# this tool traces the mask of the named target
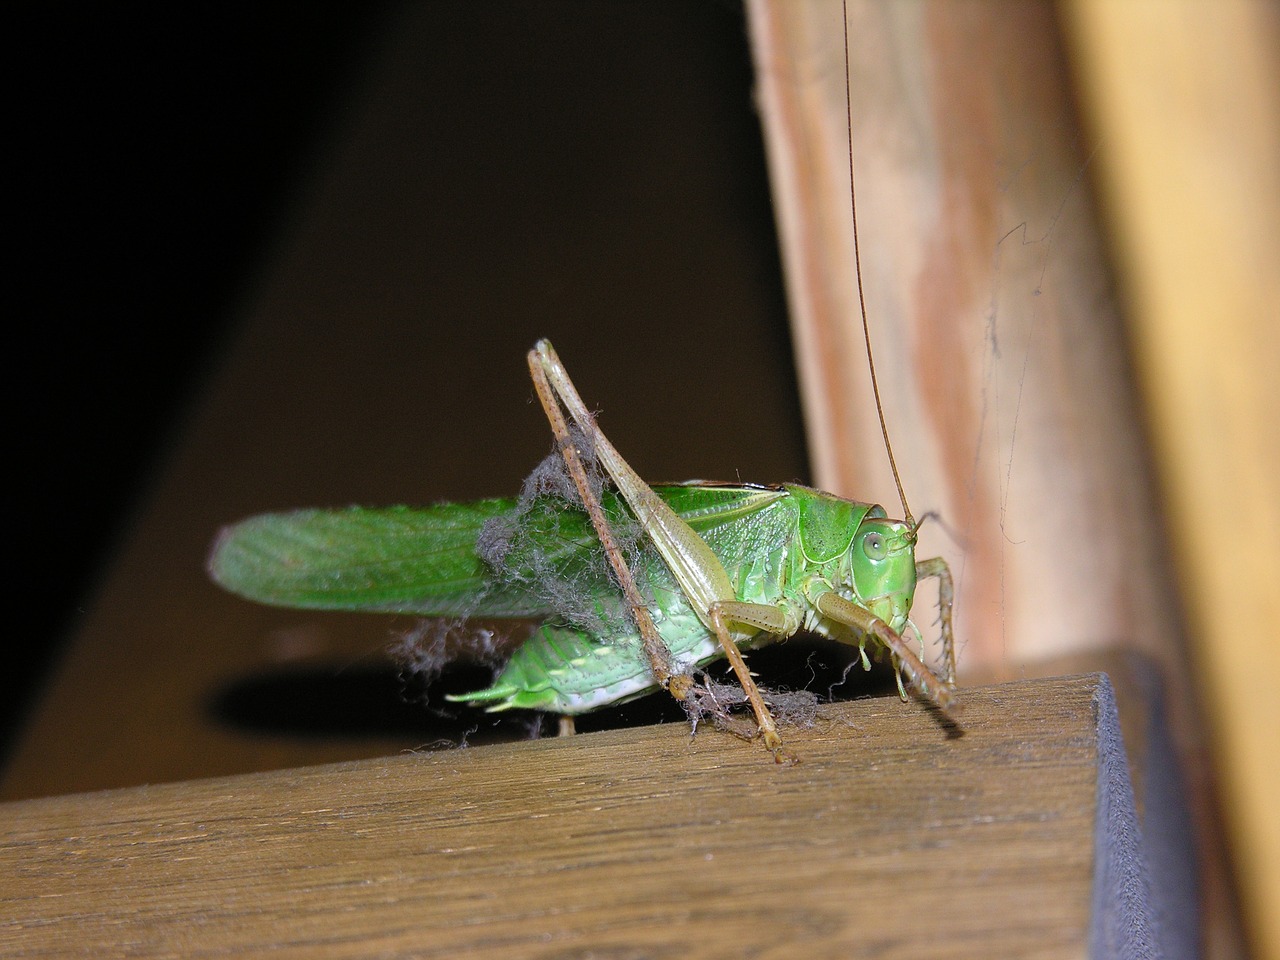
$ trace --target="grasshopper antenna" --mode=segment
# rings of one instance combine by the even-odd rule
[[[856,191],[855,187],[849,42],[847,0],[842,5],[844,32],[844,48],[846,95],[846,111],[850,190],[850,203],[853,231],[854,265],[860,311],[870,375],[878,418],[889,462],[904,514],[904,520],[913,531],[917,526],[909,508],[894,455],[882,406],[873,356],[860,262],[858,229],[856,213]]]

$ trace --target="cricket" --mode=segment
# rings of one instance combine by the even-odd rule
[[[418,507],[308,509],[254,516],[219,532],[207,565],[214,582],[237,595],[262,603],[293,608],[390,612],[433,618],[523,619],[539,622],[486,688],[449,698],[495,711],[526,707],[562,717],[561,732],[572,731],[572,717],[663,689],[683,704],[694,721],[707,711],[701,667],[727,659],[754,720],[754,733],[777,762],[796,760],[784,744],[767,691],[759,689],[742,653],[806,630],[857,648],[863,667],[870,670],[869,652],[890,657],[903,698],[909,688],[953,722],[957,712],[952,573],[942,558],[915,559],[918,524],[908,507],[880,402],[857,249],[856,202],[850,202],[854,225],[854,263],[873,391],[887,455],[901,501],[903,519],[891,519],[884,508],[795,484],[763,485],[698,481],[649,485],[635,472],[600,429],[550,342],[541,339],[527,355],[531,378],[555,440],[555,452],[526,484],[522,496]],[[910,616],[918,582],[937,580],[941,666],[929,665],[923,635]]]

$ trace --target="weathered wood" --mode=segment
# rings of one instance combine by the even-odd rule
[[[947,526],[924,524],[920,554],[946,556],[957,574],[957,626],[964,665],[1009,671],[1016,663],[1106,648],[1120,638],[1185,673],[1122,338],[1085,176],[1091,145],[1078,139],[1052,4],[918,3],[849,0],[850,84],[863,279],[887,422],[908,496],[917,514],[936,509]],[[841,0],[755,1],[749,4],[758,80],[815,482],[825,489],[898,509],[868,376],[854,270],[843,18]]]
[[[1091,904],[1135,906],[1114,889],[1096,898],[1110,868],[1133,865],[1103,842],[1095,863],[1095,814],[1108,805],[1132,817],[1132,800],[1098,779],[1100,728],[1116,733],[1109,686],[1100,675],[1009,684],[967,691],[964,736],[952,736],[925,707],[886,698],[824,708],[814,729],[789,734],[802,764],[777,767],[756,744],[672,725],[0,805],[0,952],[9,957],[130,956],[492,957],[1081,957],[1103,929]],[[1142,877],[1122,876],[1136,890]]]

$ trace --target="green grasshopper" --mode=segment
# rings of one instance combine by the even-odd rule
[[[754,715],[764,744],[779,761],[786,756],[774,717],[741,656],[745,650],[806,630],[857,646],[865,668],[867,644],[889,651],[904,698],[903,681],[946,714],[958,710],[952,621],[953,581],[942,558],[915,561],[917,525],[907,506],[881,411],[881,428],[906,519],[890,520],[883,508],[793,484],[770,486],[692,482],[651,487],[639,477],[598,428],[549,342],[541,340],[528,355],[531,376],[576,492],[576,507],[548,496],[379,509],[305,510],[256,516],[222,531],[208,563],[212,579],[231,591],[262,603],[299,608],[387,611],[437,617],[534,618],[542,621],[488,688],[450,699],[487,705],[488,709],[532,708],[571,717],[664,688],[698,715],[695,669],[727,657]],[[913,651],[903,632],[924,643],[910,616],[917,581],[936,577],[944,664],[941,677]],[[615,533],[637,526],[643,547],[628,561]],[[583,460],[601,466],[615,489],[594,485]],[[880,403],[864,305],[862,318],[878,411]],[[854,263],[861,291],[854,209]],[[609,566],[595,563],[602,549]]]
[[[595,424],[549,341],[541,340],[528,355],[532,378],[582,505],[566,511],[563,501],[517,515],[517,500],[499,499],[417,508],[306,510],[255,516],[221,532],[209,561],[210,574],[222,587],[256,601],[289,607],[399,612],[436,617],[545,618],[488,688],[452,699],[485,704],[489,710],[533,708],[571,717],[664,688],[686,703],[695,695],[692,671],[716,659],[728,658],[757,722],[764,744],[778,758],[785,756],[776,724],[739,651],[807,630],[858,646],[865,667],[867,643],[888,649],[900,678],[944,712],[954,709],[955,661],[951,619],[952,578],[943,559],[915,561],[916,522],[889,519],[884,509],[797,485],[728,485],[697,482],[650,487],[635,473]],[[945,673],[940,677],[911,649],[902,632],[919,633],[909,617],[917,580],[937,578]],[[536,563],[549,564],[614,625],[596,629],[572,623],[527,572]],[[497,562],[486,563],[476,548],[487,524],[518,523],[520,543]],[[643,594],[614,534],[625,523],[637,524],[647,545],[636,561],[649,596]],[[617,492],[594,489],[583,464],[584,453],[599,461]],[[589,560],[603,548],[613,577]],[[571,430],[560,408],[563,404],[578,431]]]

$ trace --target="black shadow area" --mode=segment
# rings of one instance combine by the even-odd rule
[[[557,718],[530,711],[490,712],[445,700],[446,695],[480,689],[492,678],[488,669],[454,666],[426,685],[391,663],[350,665],[320,662],[285,666],[239,678],[215,692],[209,702],[210,717],[220,726],[255,735],[316,740],[404,739],[411,744],[458,744],[519,740],[554,734]],[[892,670],[879,663],[867,674],[858,663],[856,651],[818,638],[800,637],[752,652],[748,661],[764,687],[781,690],[809,690],[824,701],[890,694],[896,689]],[[687,721],[682,707],[666,694],[655,694],[576,718],[579,732]],[[716,681],[734,682],[726,663],[709,666],[707,674]]]

